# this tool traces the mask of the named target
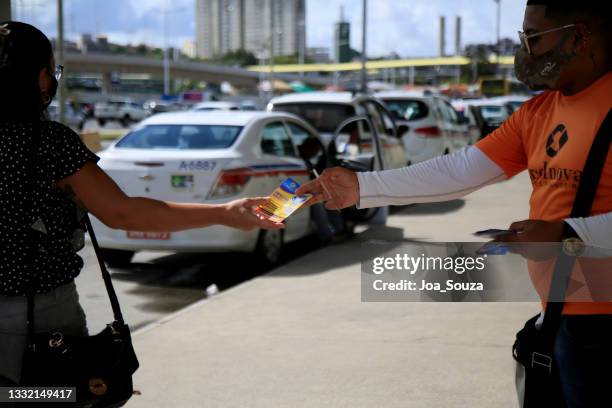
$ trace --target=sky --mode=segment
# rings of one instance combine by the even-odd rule
[[[368,56],[373,57],[384,56],[394,52],[403,57],[433,56],[438,53],[439,16],[446,15],[446,53],[454,53],[455,16],[460,15],[463,21],[462,44],[494,42],[496,34],[496,14],[497,6],[494,0],[368,0]],[[106,34],[111,42],[123,44],[135,44],[144,43],[160,46],[164,45],[164,19],[166,28],[168,44],[180,47],[185,41],[195,39],[195,0],[64,0],[65,36],[70,39],[76,39],[80,33]],[[351,23],[351,46],[356,49],[361,49],[361,28],[362,0],[306,0],[307,28],[307,47],[333,47],[334,24],[339,18],[341,5],[345,7],[345,19]],[[57,13],[55,0],[12,0],[14,19],[30,23],[40,28],[50,37],[55,37]],[[522,23],[525,0],[501,0],[501,37],[516,38]]]

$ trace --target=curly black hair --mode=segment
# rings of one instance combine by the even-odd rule
[[[40,96],[39,79],[40,70],[44,68],[51,70],[51,60],[53,53],[52,45],[46,35],[31,25],[19,22],[8,21],[0,23],[0,122],[6,122],[40,120],[43,116],[44,106]]]

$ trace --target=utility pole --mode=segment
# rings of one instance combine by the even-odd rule
[[[367,71],[366,67],[367,59],[367,0],[363,0],[362,30],[362,44],[361,67],[361,92],[366,93],[367,91]]]
[[[57,0],[57,47],[56,54],[57,56],[56,65],[64,65],[64,21],[63,0]],[[65,116],[65,92],[66,88],[64,85],[65,81],[61,80],[58,87],[58,116],[59,122],[63,123]],[[53,76],[56,73],[52,72]]]

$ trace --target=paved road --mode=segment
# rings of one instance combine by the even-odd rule
[[[441,204],[411,206],[395,210],[386,227],[367,230],[355,239],[318,250],[179,313],[136,334],[133,339],[142,365],[135,378],[135,388],[141,392],[127,405],[131,407],[172,406],[189,407],[375,407],[420,408],[459,407],[482,408],[517,407],[510,349],[515,333],[526,319],[538,310],[538,304],[529,303],[365,303],[360,301],[360,262],[365,248],[378,241],[419,240],[433,242],[473,240],[472,232],[484,228],[503,227],[528,216],[529,178],[524,174],[509,182],[486,188],[464,199]]]
[[[135,330],[207,296],[205,291],[214,284],[220,292],[268,271],[261,268],[253,268],[253,264],[248,254],[181,254],[170,252],[152,252],[144,251],[136,254],[129,268],[111,268],[111,274],[119,297],[126,320]],[[112,320],[112,314],[93,248],[88,244],[81,253],[86,265],[77,280],[81,301],[88,317],[88,325],[91,332],[97,332]],[[313,238],[307,238],[285,246],[286,250],[281,263],[286,263],[307,253],[319,245]]]

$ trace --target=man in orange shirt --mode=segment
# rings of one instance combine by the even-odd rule
[[[608,2],[596,0],[528,0],[521,37],[522,46],[515,57],[515,71],[518,78],[532,88],[546,91],[527,102],[497,130],[475,145],[453,154],[401,169],[357,174],[339,167],[325,171],[320,178],[303,186],[298,192],[315,194],[315,201],[327,201],[327,208],[344,208],[357,204],[360,208],[448,200],[463,196],[484,186],[510,178],[523,171],[528,170],[533,186],[529,219],[513,223],[510,227],[516,234],[503,236],[503,240],[514,242],[559,242],[570,237],[582,240],[586,245],[612,249],[612,150],[608,153],[590,216],[586,218],[569,218],[585,163],[595,136],[604,119],[612,107],[612,22]],[[564,315],[555,346],[555,358],[558,363],[565,402],[568,407],[612,406],[612,398],[606,384],[612,372],[612,303],[575,303],[567,302],[563,311]],[[331,198],[326,191],[334,191]]]

